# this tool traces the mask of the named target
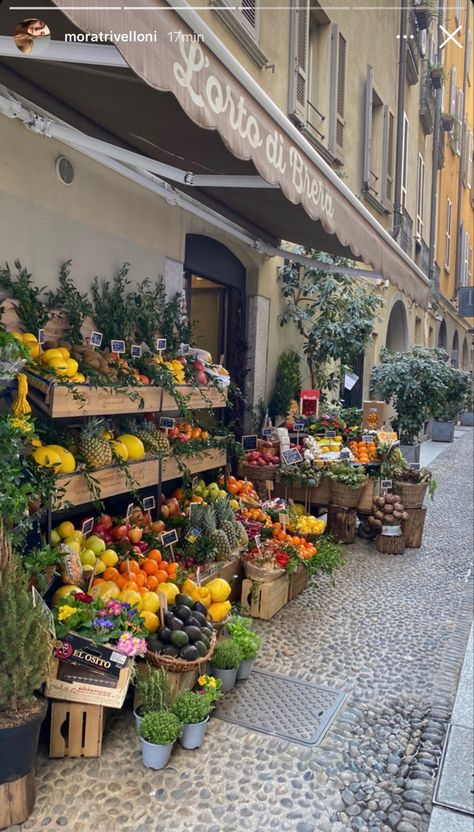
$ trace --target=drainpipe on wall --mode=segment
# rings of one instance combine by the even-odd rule
[[[466,104],[468,61],[468,51],[467,47],[470,21],[470,0],[466,0],[464,38],[464,56],[463,79],[463,103],[461,133],[461,152],[459,164],[458,190],[457,201],[457,235],[455,273],[455,294],[452,302],[456,300],[460,283],[462,260],[462,225],[461,221],[463,196],[462,165],[464,154],[466,149],[465,142],[466,137],[464,128],[466,111]]]
[[[402,3],[400,17],[400,40],[398,82],[397,119],[396,150],[395,177],[394,200],[394,216],[392,236],[396,240],[400,232],[402,217],[401,190],[402,188],[402,156],[403,148],[404,118],[405,82],[406,73],[407,33],[408,9],[406,5]]]
[[[429,277],[432,289],[435,281],[435,266],[436,252],[437,230],[436,224],[437,218],[437,200],[439,173],[438,172],[438,150],[440,135],[440,126],[441,102],[442,90],[437,89],[435,96],[435,110],[433,136],[432,159],[432,175],[430,201],[430,238],[429,245],[430,249],[429,260]],[[443,24],[443,0],[440,0],[438,7],[438,25]],[[442,60],[439,39],[438,37],[437,56],[437,62],[441,64]]]

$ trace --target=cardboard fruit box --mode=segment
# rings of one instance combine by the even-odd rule
[[[46,685],[46,695],[54,699],[119,708],[123,705],[131,677],[132,661],[112,648],[105,645],[100,646],[73,633],[69,633],[58,645],[55,651],[55,657],[52,661]]]

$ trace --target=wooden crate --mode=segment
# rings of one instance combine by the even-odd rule
[[[273,581],[269,582],[260,582],[244,579],[242,583],[241,605],[248,608],[252,617],[268,620],[272,618],[288,601],[289,581],[286,574]]]
[[[216,448],[212,448],[195,458],[183,458],[183,463],[193,475],[215,468],[221,467],[226,464],[227,458],[225,449]],[[175,457],[169,457],[164,460],[163,465],[162,480],[163,482],[178,478],[182,476],[182,472]]]
[[[161,406],[162,388],[149,385],[134,387],[122,388],[116,392],[111,388],[92,387],[86,384],[71,386],[63,383],[49,382],[39,376],[28,371],[29,398],[36,406],[53,418],[81,417],[86,416],[141,413],[159,411]],[[143,408],[139,407],[143,400]]]
[[[308,570],[302,563],[298,568],[289,578],[288,601],[290,601],[308,587],[309,581],[309,575]]]
[[[72,474],[63,474],[56,477],[57,487],[65,491],[53,506],[53,510],[59,511],[68,501],[76,506],[92,502],[93,498],[89,489],[86,476],[79,471]],[[130,491],[125,474],[115,464],[91,472],[91,477],[97,482],[100,489],[100,498],[103,499]],[[137,488],[144,488],[150,486],[157,485],[159,476],[159,461],[154,459],[130,463],[129,470]]]
[[[50,758],[78,757],[100,757],[101,753],[104,722],[104,707],[100,705],[91,705],[67,702],[53,702],[51,709],[50,747],[49,752]]]
[[[185,385],[178,387],[179,393],[186,398],[188,409],[199,409],[225,407],[227,402],[228,388],[205,387],[200,389]],[[176,411],[178,406],[173,396],[163,389],[161,404],[161,411]]]
[[[55,699],[94,705],[102,705],[113,708],[121,708],[126,696],[131,677],[132,664],[129,659],[126,667],[120,671],[118,682],[115,687],[107,687],[96,683],[92,683],[84,676],[83,669],[76,667],[77,679],[73,681],[67,681],[58,678],[58,674],[60,662],[56,659],[52,659],[50,663],[50,671],[46,683],[46,696]]]

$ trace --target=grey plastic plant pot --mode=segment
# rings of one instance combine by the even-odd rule
[[[191,750],[198,748],[202,745],[209,720],[209,716],[205,720],[199,723],[184,724],[182,736],[181,736],[179,741],[182,747],[186,749]]]
[[[462,426],[470,426],[470,427],[474,426],[474,412],[470,411],[463,411],[460,415],[460,422]]]
[[[243,660],[240,665],[238,669],[237,677],[237,681],[245,680],[249,678],[252,670],[253,665],[255,660],[253,658],[248,660]]]
[[[444,442],[451,443],[454,439],[454,422],[431,421],[431,440],[435,442]]]
[[[420,463],[420,444],[418,443],[414,445],[408,445],[400,444],[400,450],[403,455],[408,463]]]
[[[144,714],[140,714],[139,709],[133,711],[137,733],[139,736],[139,731],[141,722],[143,718]]]
[[[158,745],[149,742],[140,737],[142,749],[143,761],[144,766],[150,768],[157,770],[165,768],[169,761],[174,744],[174,742],[167,745]]]
[[[228,693],[234,688],[237,678],[238,668],[230,669],[223,669],[215,668],[211,663],[210,670],[210,675],[217,679],[220,679],[222,683],[221,689],[222,693]]]

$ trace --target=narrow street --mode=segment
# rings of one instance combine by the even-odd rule
[[[361,542],[347,548],[347,560],[334,581],[321,580],[319,586],[303,593],[270,622],[257,626],[266,639],[259,666],[286,676],[302,678],[346,692],[348,698],[320,747],[310,749],[253,732],[213,718],[202,752],[175,751],[168,769],[158,773],[142,767],[131,710],[118,715],[106,732],[102,759],[48,761],[43,746],[38,771],[38,800],[33,814],[22,829],[51,830],[62,826],[73,832],[170,832],[225,832],[278,830],[282,832],[427,832],[434,782],[469,632],[472,602],[471,543],[468,519],[472,506],[472,431],[467,431],[432,464],[439,488],[429,510],[423,548],[395,558],[378,554],[373,545]],[[281,717],[284,721],[285,691],[281,691]]]

